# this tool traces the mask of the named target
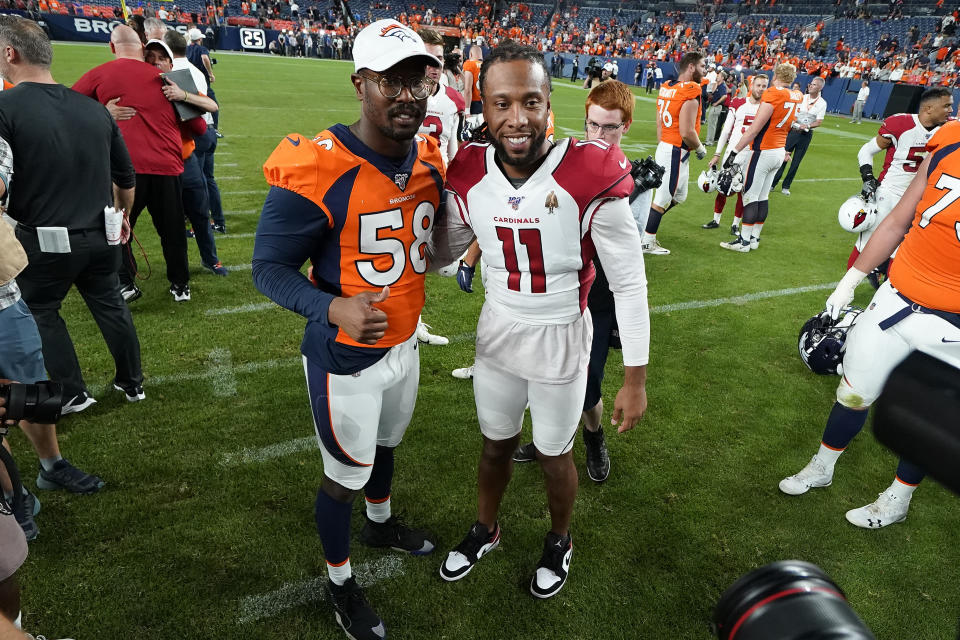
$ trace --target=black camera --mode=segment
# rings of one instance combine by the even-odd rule
[[[6,413],[1,421],[11,420],[18,421],[22,419],[35,423],[44,424],[55,424],[59,419],[61,414],[62,400],[62,385],[56,382],[48,381],[41,381],[34,384],[24,384],[18,383],[0,384],[0,396],[5,402]]]

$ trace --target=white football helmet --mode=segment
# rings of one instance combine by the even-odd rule
[[[878,214],[876,204],[872,197],[866,200],[860,195],[849,197],[841,206],[838,213],[838,220],[841,227],[848,232],[859,233],[873,229],[877,222]]]
[[[716,190],[718,172],[715,166],[708,169],[710,170],[701,171],[697,180],[698,187],[705,193],[710,193]]]

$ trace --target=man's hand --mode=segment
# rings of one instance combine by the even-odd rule
[[[644,384],[634,385],[624,384],[618,392],[616,396],[613,413],[611,419],[611,424],[615,426],[619,424],[618,433],[622,433],[631,429],[639,423],[647,408],[647,398]]]
[[[861,194],[866,199],[874,195],[880,184],[878,180],[871,175],[867,180],[863,182]]]
[[[698,160],[702,160],[706,156],[707,152],[705,146],[701,143],[694,152]]]
[[[715,168],[718,163],[720,159],[720,157],[718,154],[714,154],[712,158],[708,163],[708,169],[710,169]]]
[[[475,272],[475,267],[467,265],[462,259],[459,263],[457,274],[457,282],[462,291],[469,293],[473,293],[472,282]]]
[[[120,96],[107,102],[105,106],[115,121],[123,121],[131,119],[137,114],[136,109],[132,107],[128,107],[119,105]]]
[[[830,315],[831,319],[836,320],[843,309],[850,305],[854,297],[855,289],[866,276],[867,274],[852,266],[825,303],[825,311]]]
[[[213,73],[209,73],[209,82],[212,84],[215,80],[215,76]]]
[[[389,297],[389,287],[384,287],[379,293],[363,292],[351,297],[337,297],[332,300],[328,309],[328,320],[330,324],[338,326],[353,339],[362,344],[373,345],[383,337],[388,327],[387,317],[386,313],[373,306],[384,301]]]
[[[173,81],[167,78],[162,88],[164,95],[169,102],[180,101],[186,101],[186,91],[182,89]]]

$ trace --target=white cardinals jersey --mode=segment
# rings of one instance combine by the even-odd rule
[[[420,134],[432,136],[438,143],[445,163],[449,163],[455,155],[459,145],[458,134],[460,113],[464,111],[462,94],[445,85],[441,85],[437,93],[427,98],[427,108],[425,118],[419,130]]]
[[[580,333],[589,290],[595,274],[591,259],[596,252],[603,264],[616,265],[606,270],[616,302],[622,338],[624,361],[628,367],[647,364],[649,331],[645,276],[638,232],[627,199],[633,188],[629,162],[618,147],[599,141],[580,141],[572,137],[553,146],[537,171],[520,186],[513,186],[496,163],[494,146],[487,144],[464,145],[447,173],[448,196],[446,218],[470,226],[484,255],[486,302],[501,318],[533,328],[554,327],[556,332],[570,326],[570,340],[561,337],[553,344],[525,345],[540,351],[531,355],[535,363],[525,363],[515,350],[510,359],[514,367],[539,366],[552,352],[577,351],[577,357],[559,357],[574,368],[586,365],[581,355],[589,356],[589,339],[580,355]],[[478,359],[485,339],[483,313],[478,331]],[[499,350],[505,359],[510,355],[506,348]]]
[[[717,145],[717,153],[720,154],[725,145],[728,150],[734,148],[740,139],[753,122],[761,103],[754,103],[747,99],[740,98],[734,101],[734,109],[729,111],[724,123]]]
[[[882,171],[879,176],[881,184],[898,195],[902,195],[911,182],[926,154],[926,144],[940,127],[934,127],[929,130],[922,126],[916,114],[897,114],[884,119],[877,136],[888,138],[893,144],[887,148]]]

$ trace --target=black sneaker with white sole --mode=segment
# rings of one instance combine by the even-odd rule
[[[360,533],[360,542],[372,547],[386,548],[409,553],[413,555],[427,555],[435,549],[435,543],[427,532],[406,526],[395,516],[391,516],[385,523],[378,523],[366,518],[366,522]]]
[[[536,449],[534,444],[532,441],[526,444],[519,445],[513,454],[513,461],[519,463],[534,462],[537,458]]]
[[[169,290],[176,302],[191,301],[191,296],[189,284],[181,284],[183,285],[172,284]]]
[[[121,295],[124,301],[128,303],[136,300],[142,297],[142,291],[135,285],[131,284],[121,288]]]
[[[139,385],[124,387],[114,381],[113,388],[116,390],[124,392],[127,402],[137,402],[145,399],[145,393],[142,386]]]
[[[601,425],[595,433],[583,427],[583,436],[586,452],[586,466],[590,479],[598,483],[603,482],[609,476],[610,470],[610,459],[605,441],[605,437]]]
[[[568,534],[563,537],[549,531],[544,542],[544,549],[530,584],[531,594],[538,598],[545,599],[553,596],[563,587],[567,579],[572,557],[572,537]]]
[[[719,228],[719,224],[716,220],[712,220],[707,223],[702,225],[701,224],[701,228],[706,229],[714,229]]]
[[[498,546],[500,539],[500,528],[498,522],[493,532],[489,532],[486,526],[478,521],[472,527],[464,539],[454,550],[450,551],[440,569],[440,574],[443,579],[451,582],[461,579],[469,573],[478,560]]]
[[[86,473],[72,465],[67,459],[61,459],[55,463],[53,469],[48,471],[41,466],[36,482],[38,489],[49,490],[64,489],[72,493],[83,494],[95,493],[106,485],[102,479],[94,475]]]
[[[63,404],[61,411],[61,416],[73,413],[79,413],[97,402],[97,401],[86,392],[81,392]]]
[[[350,577],[343,585],[337,585],[328,579],[327,588],[327,596],[334,609],[335,619],[347,636],[353,640],[383,640],[386,636],[386,630],[382,621],[367,602],[362,590],[354,578]]]

